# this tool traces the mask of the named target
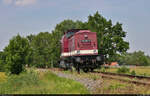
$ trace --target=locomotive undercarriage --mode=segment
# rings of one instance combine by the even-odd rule
[[[66,70],[70,69],[71,71],[73,66],[79,73],[81,69],[82,70],[85,72],[93,71],[94,69],[99,68],[101,68],[99,67],[103,64],[103,60],[102,56],[96,55],[92,55],[94,56],[74,56],[63,58],[61,59],[60,63],[60,67]]]

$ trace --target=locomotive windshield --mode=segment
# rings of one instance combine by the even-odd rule
[[[72,37],[70,36],[74,35],[75,32],[68,32],[66,35],[67,38]]]
[[[81,40],[82,43],[87,43],[91,42],[91,40]]]

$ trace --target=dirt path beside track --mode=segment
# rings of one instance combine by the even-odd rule
[[[60,77],[64,77],[70,79],[72,79],[79,82],[85,86],[91,93],[95,93],[96,89],[97,88],[101,87],[101,83],[102,83],[100,79],[96,80],[95,80],[88,78],[81,77],[70,74],[68,74],[61,72],[52,71],[52,72]]]

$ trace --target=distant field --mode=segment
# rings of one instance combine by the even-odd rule
[[[18,76],[15,75],[11,76],[6,79],[4,74],[5,73],[0,73],[0,79],[5,79],[6,82],[0,82],[0,94],[87,94],[89,93],[85,87],[78,82],[68,79],[59,77],[54,74],[50,72],[42,72],[38,73],[32,72],[26,72],[28,73],[23,73]]]
[[[130,67],[130,72],[134,70],[136,73],[136,75],[143,75],[150,76],[150,67],[132,67],[131,69]],[[118,69],[119,68],[109,68],[105,70],[107,71],[105,72],[112,72],[116,73]]]

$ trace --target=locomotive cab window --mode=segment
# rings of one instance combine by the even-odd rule
[[[66,35],[67,38],[72,37],[70,36],[74,35],[75,32],[68,32]]]
[[[81,40],[82,43],[90,43],[92,41],[90,40]]]

